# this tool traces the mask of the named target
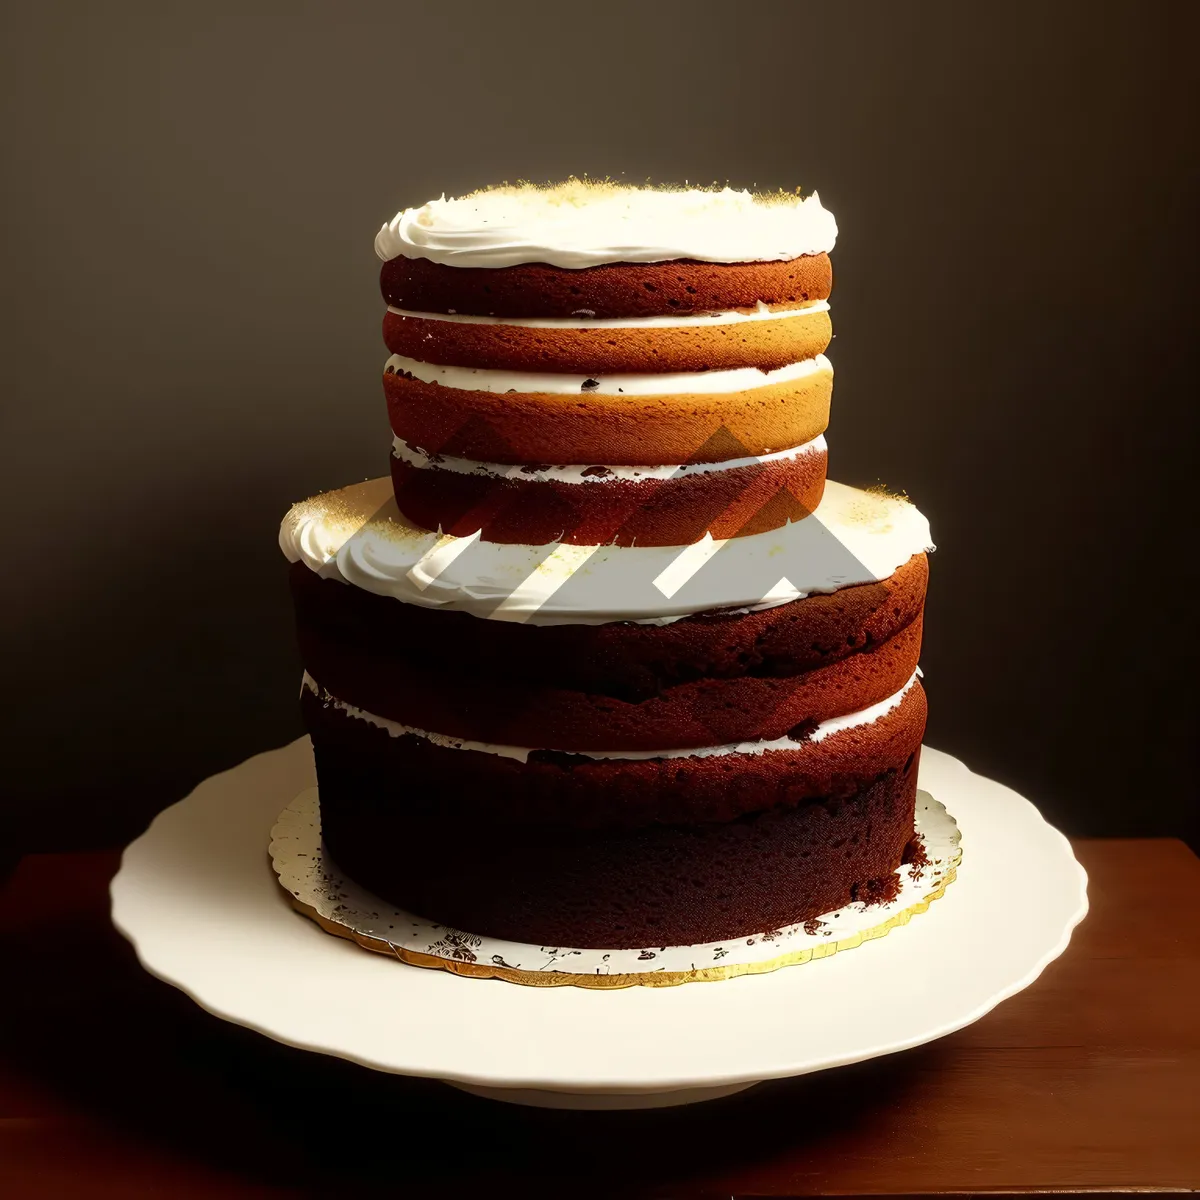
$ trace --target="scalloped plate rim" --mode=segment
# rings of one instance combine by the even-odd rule
[[[559,1075],[521,1074],[511,1068],[491,1071],[390,1062],[326,1038],[321,1043],[291,1034],[261,1015],[232,1011],[228,1002],[147,953],[147,937],[129,918],[130,889],[138,857],[191,806],[198,806],[206,789],[215,790],[230,777],[272,765],[308,746],[306,736],[279,748],[256,754],[236,766],[204,779],[189,795],[159,813],[144,833],[126,847],[110,887],[113,924],[133,947],[140,965],[151,975],[181,991],[211,1015],[252,1030],[287,1046],[337,1057],[374,1070],[492,1089],[621,1095],[678,1092],[764,1082],[852,1064],[932,1042],[976,1022],[1002,1002],[1030,986],[1067,947],[1073,932],[1088,911],[1086,872],[1076,860],[1066,836],[1049,824],[1031,801],[1005,785],[972,772],[961,760],[925,745],[921,769],[961,773],[975,787],[996,790],[1023,822],[1033,820],[1039,833],[1065,857],[1064,868],[1073,872],[1076,885],[1074,911],[1062,917],[1058,936],[1027,969],[972,1007],[908,1037],[863,1042],[854,1052],[723,1071],[699,1068],[692,1074],[672,1074],[634,1080],[609,1077],[582,1077],[577,1071]],[[632,994],[678,995],[695,989],[622,989],[582,992],[572,988],[532,989],[493,980],[464,980],[414,967],[411,972],[442,977],[486,995],[490,986],[541,996],[580,994],[605,997],[606,1001]],[[808,970],[743,976],[698,990],[709,996],[732,990],[768,986],[775,980],[810,976]],[[291,919],[306,920],[294,911],[274,879],[266,846],[269,836],[263,841],[263,868],[275,893],[273,901]],[[937,904],[951,903],[970,867],[965,858],[958,881]],[[334,943],[340,942],[312,926],[313,938]],[[879,943],[900,940],[907,926]],[[955,801],[948,797],[945,805],[958,817]],[[346,950],[366,956],[367,952],[346,943]],[[936,794],[946,795],[946,786],[939,785]]]

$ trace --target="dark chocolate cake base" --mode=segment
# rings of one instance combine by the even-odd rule
[[[888,897],[913,830],[917,760],[851,794],[753,814],[728,822],[598,832],[549,826],[464,828],[452,819],[415,821],[349,762],[319,751],[323,838],[333,860],[355,881],[401,908],[474,933],[540,945],[607,948],[698,944],[769,931],[839,909],[853,901]]]

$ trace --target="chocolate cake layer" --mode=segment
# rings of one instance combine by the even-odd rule
[[[895,709],[879,720],[788,751],[633,761],[533,755],[525,763],[491,754],[443,748],[416,737],[393,735],[305,694],[304,706],[316,753],[324,840],[334,859],[351,877],[398,906],[473,932],[545,945],[642,946],[694,943],[757,933],[832,911],[856,899],[887,897],[913,829],[916,770],[925,715],[924,695],[916,684]]]
[[[383,320],[383,339],[392,352],[423,361],[487,369],[511,369],[591,374],[713,370],[750,366],[769,371],[820,354],[828,347],[833,332],[827,309],[813,312],[794,308],[781,310],[780,318],[718,322],[695,317],[687,325],[571,328],[439,320],[388,311]]]
[[[299,631],[307,639],[372,654],[389,645],[402,651],[409,662],[457,675],[484,674],[523,685],[578,691],[633,702],[654,697],[677,684],[703,679],[772,678],[791,676],[842,660],[888,641],[921,616],[928,580],[927,555],[917,554],[882,582],[852,586],[756,611],[691,616],[662,625],[625,622],[543,625],[483,619],[468,613],[421,607],[321,577],[300,561],[289,568]]]
[[[299,631],[301,656],[309,673],[344,702],[407,726],[476,741],[521,746],[545,746],[565,750],[645,750],[702,746],[782,737],[834,717],[861,710],[901,690],[917,669],[922,626],[919,617],[882,644],[799,674],[769,678],[747,675],[732,679],[701,679],[676,684],[651,697],[632,702],[579,691],[541,687],[479,671],[459,672],[410,662],[402,647],[349,648]]]
[[[388,305],[417,312],[517,317],[641,317],[750,308],[761,302],[771,306],[800,304],[830,296],[833,272],[827,253],[783,261],[715,263],[682,260],[645,264],[618,263],[577,269],[558,268],[538,263],[498,268],[452,267],[420,258],[396,257],[382,264],[381,291]]]
[[[403,441],[431,453],[504,464],[591,463],[610,465],[653,465],[718,461],[765,454],[806,443],[823,433],[828,423],[833,371],[821,368],[799,378],[742,391],[692,394],[611,394],[586,391],[577,396],[549,393],[477,391],[428,383],[404,374],[384,374],[384,385],[392,431]]]
[[[426,528],[465,537],[479,530],[486,541],[541,545],[558,541],[582,545],[650,545],[681,546],[697,542],[707,533],[718,540],[764,532],[809,515],[820,502],[824,488],[827,454],[823,446],[788,458],[752,460],[744,466],[715,470],[677,469],[673,477],[628,479],[603,466],[589,467],[580,482],[562,482],[530,465],[525,476],[445,469],[417,454],[422,466],[393,453],[391,471],[397,505],[406,518]]]

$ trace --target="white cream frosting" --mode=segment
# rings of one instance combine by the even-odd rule
[[[389,306],[388,311],[394,315],[417,320],[527,328],[568,329],[574,330],[601,329],[677,328],[684,329],[806,317],[831,311],[826,300],[817,300],[798,307],[773,309],[761,302],[752,310],[721,310],[687,314],[638,317],[596,318],[583,309],[571,317],[501,317],[486,315],[448,313],[428,313]]]
[[[587,375],[490,369],[428,363],[394,354],[385,363],[385,371],[405,372],[422,381],[458,389],[496,393],[524,393],[578,395],[646,395],[725,394],[747,391],[792,381],[832,369],[831,361],[823,354],[767,372],[755,367],[693,372],[639,373]]]
[[[537,624],[632,622],[664,624],[688,615],[716,609],[741,611],[782,604],[808,595],[886,579],[915,554],[933,549],[927,519],[908,501],[827,481],[821,505],[807,518],[768,532],[719,542],[709,537],[690,547],[575,546],[560,543],[538,546],[485,542],[476,534],[460,538],[420,529],[406,520],[396,508],[390,480],[383,477],[295,504],[281,524],[279,542],[286,557],[326,577],[413,604],[467,612],[479,617]]]
[[[375,250],[380,259],[421,258],[448,266],[493,268],[540,262],[561,268],[577,269],[618,262],[642,263],[686,259],[714,262],[780,261],[831,251],[838,231],[833,215],[823,207],[817,194],[763,198],[727,187],[721,190],[670,190],[582,184],[575,182],[549,189],[497,188],[458,198],[442,198],[399,212],[375,237]]]
[[[804,745],[818,743],[845,731],[872,724],[898,707],[918,678],[915,673],[900,691],[864,709],[823,721],[801,741],[787,737],[706,747],[641,751],[635,750],[579,750],[565,752],[595,760],[628,760],[641,761],[658,759],[701,758],[736,754],[756,756],[773,751],[800,749]],[[414,735],[441,747],[474,751],[526,762],[536,749],[468,740],[411,727],[353,706],[325,692],[306,671],[303,677],[303,686],[341,712],[385,730],[392,736]]]
[[[440,455],[433,458],[398,437],[393,438],[393,455],[419,469],[435,468],[459,474],[480,475],[494,478],[581,485],[656,479],[673,479],[795,459],[803,455],[825,452],[828,447],[823,434],[802,445],[775,452],[718,462],[652,466],[570,464],[562,465],[500,464]]]

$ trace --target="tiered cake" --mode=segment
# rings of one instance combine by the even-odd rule
[[[394,438],[390,477],[299,503],[285,518],[280,541],[290,561],[305,675],[302,703],[315,750],[325,848],[348,875],[401,908],[472,932],[541,945],[613,948],[691,944],[762,932],[895,893],[897,870],[914,846],[914,796],[926,705],[917,670],[930,541],[927,523],[906,500],[825,482],[825,434],[832,388],[829,307],[834,220],[818,199],[718,191],[673,192],[575,184],[552,189],[502,188],[402,212],[378,234],[388,358],[383,379]]]

